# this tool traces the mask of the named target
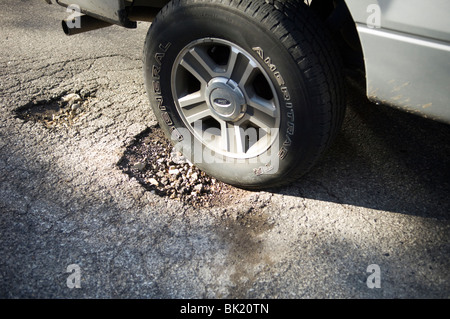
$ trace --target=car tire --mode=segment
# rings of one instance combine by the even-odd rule
[[[173,0],[161,10],[148,31],[144,51],[145,83],[151,106],[161,127],[176,147],[195,165],[208,174],[226,183],[243,188],[256,189],[286,185],[309,171],[333,141],[342,123],[345,109],[340,59],[322,23],[302,1],[262,1],[258,0],[228,1],[211,0],[199,1],[190,0],[178,1]]]

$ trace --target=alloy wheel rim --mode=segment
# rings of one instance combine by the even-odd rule
[[[275,88],[264,66],[245,50],[230,41],[214,38],[206,38],[190,42],[178,55],[172,68],[171,83],[173,97],[178,112],[185,125],[196,138],[204,145],[219,154],[234,158],[251,158],[259,155],[268,150],[277,139],[280,123],[280,104]]]

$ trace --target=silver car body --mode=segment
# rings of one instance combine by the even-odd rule
[[[448,16],[450,9],[450,0],[345,0],[357,28],[363,52],[366,72],[367,95],[370,100],[386,104],[436,120],[450,124],[450,20]],[[67,6],[75,4],[79,6],[82,12],[112,23],[133,28],[133,22],[127,21],[125,8],[133,4],[143,6],[162,7],[169,0],[58,0],[59,4]]]
[[[450,20],[448,15],[450,11],[450,1],[446,0],[345,0],[356,24],[363,51],[365,63],[367,84],[367,94],[369,99],[390,105],[437,120],[450,123]],[[373,25],[376,13],[379,7],[380,13],[379,25]]]

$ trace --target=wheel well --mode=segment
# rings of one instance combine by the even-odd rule
[[[338,47],[345,67],[351,70],[356,70],[364,72],[365,69],[364,64],[363,53],[356,25],[344,0],[295,0],[298,1],[304,1],[326,25]],[[145,0],[133,0],[132,10],[135,20],[143,20],[152,21],[160,9],[171,0],[155,0],[151,1]],[[280,1],[287,1],[285,0],[277,0]]]
[[[347,69],[355,69],[365,72],[362,47],[356,27],[356,25],[344,0],[304,0],[310,7],[326,25],[330,31],[339,48],[344,64]]]

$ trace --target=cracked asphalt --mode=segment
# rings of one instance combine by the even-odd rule
[[[149,23],[139,23],[137,30],[128,30],[115,26],[67,38],[60,28],[60,21],[68,15],[63,8],[36,0],[2,0],[0,7],[0,298],[386,298],[450,298],[450,169],[450,127],[366,101],[360,83],[348,81],[349,96],[346,120],[337,141],[315,169],[289,187],[262,192],[240,192],[224,204],[201,208],[154,194],[119,168],[118,163],[137,135],[157,124],[148,102],[143,83],[142,50]],[[19,119],[17,111],[27,105],[54,100],[72,92],[83,92],[94,97],[75,125],[50,129],[41,123]],[[67,266],[75,264],[80,268],[80,288],[69,288]],[[381,288],[368,288],[367,281],[372,274],[367,266],[379,265]]]

